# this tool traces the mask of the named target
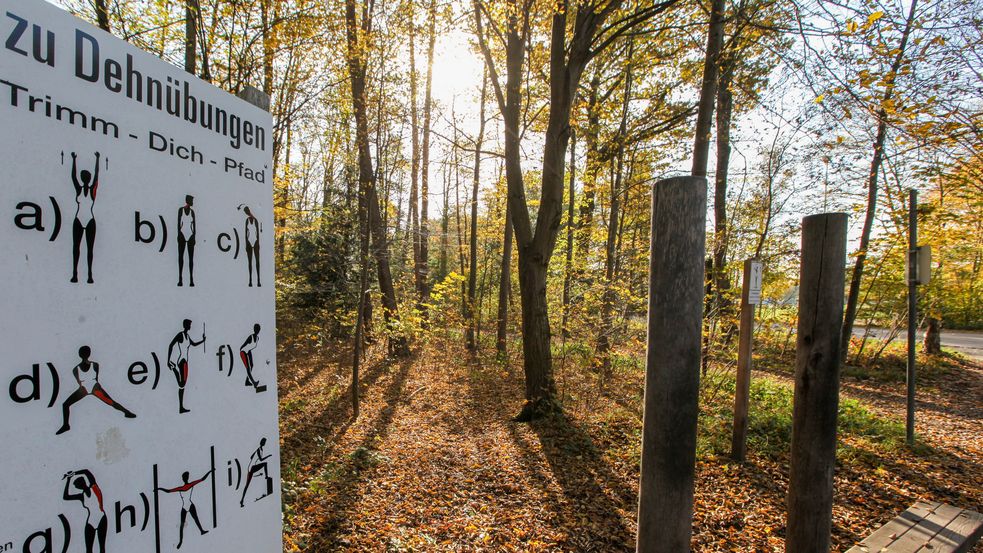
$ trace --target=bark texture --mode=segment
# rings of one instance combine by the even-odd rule
[[[791,553],[828,553],[830,545],[838,404],[841,338],[839,332],[842,322],[847,230],[847,216],[844,212],[809,216],[803,219],[796,363],[787,511],[786,552]]]
[[[642,553],[677,553],[690,551],[695,470],[704,287],[705,224],[706,210],[706,179],[699,177],[678,177],[657,182],[653,187],[648,318],[648,333],[638,518],[637,552]]]

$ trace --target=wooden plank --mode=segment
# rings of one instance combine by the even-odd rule
[[[912,528],[923,520],[934,508],[938,507],[939,503],[931,503],[919,500],[900,515],[889,521],[857,545],[850,549],[847,553],[878,553],[895,542]]]
[[[983,536],[983,515],[975,512],[944,505],[956,511],[956,516],[924,546],[917,551],[920,553],[968,553],[971,549]]]
[[[946,504],[937,504],[922,521],[918,523],[891,545],[890,549],[891,553],[914,553],[918,551],[950,523],[954,520],[961,510]]]

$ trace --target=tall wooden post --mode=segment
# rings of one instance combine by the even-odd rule
[[[756,264],[760,278],[760,263],[755,259],[748,259],[744,263],[737,370],[731,457],[738,462],[744,462],[746,455],[746,438],[748,427],[749,398],[752,363],[752,340],[754,324],[755,305],[760,301],[760,279],[757,283],[757,297],[751,297],[752,287],[752,275]]]
[[[830,548],[834,465],[835,459],[841,337],[843,315],[847,227],[847,215],[843,213],[829,213],[804,217],[802,225],[802,236],[796,366],[790,464],[786,548],[787,553],[827,553]]]
[[[908,289],[907,344],[906,391],[906,441],[909,446],[914,444],[915,411],[916,345],[917,308],[918,262],[917,229],[917,190],[911,189],[909,193],[909,240],[907,281]]]
[[[656,182],[653,186],[647,356],[638,519],[637,552],[642,553],[677,553],[690,551],[693,503],[701,348],[701,324],[703,311],[706,198],[706,179],[701,177],[677,177]]]

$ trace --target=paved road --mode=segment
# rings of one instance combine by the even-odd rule
[[[942,329],[941,342],[944,347],[951,348],[977,360],[983,361],[983,332],[977,331],[963,331]],[[878,328],[870,328],[870,335],[877,338],[886,338],[889,333],[888,329]],[[903,328],[901,332],[894,340],[906,341],[906,332]],[[861,327],[856,327],[853,332],[857,336],[863,336],[865,329]],[[919,342],[923,337],[923,331],[917,331]]]

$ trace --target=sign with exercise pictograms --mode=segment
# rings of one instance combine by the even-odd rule
[[[0,441],[3,445],[0,489],[0,551],[47,552],[273,552],[282,550],[273,276],[272,119],[268,112],[225,92],[41,0],[0,0],[0,257],[3,261],[0,295]]]

